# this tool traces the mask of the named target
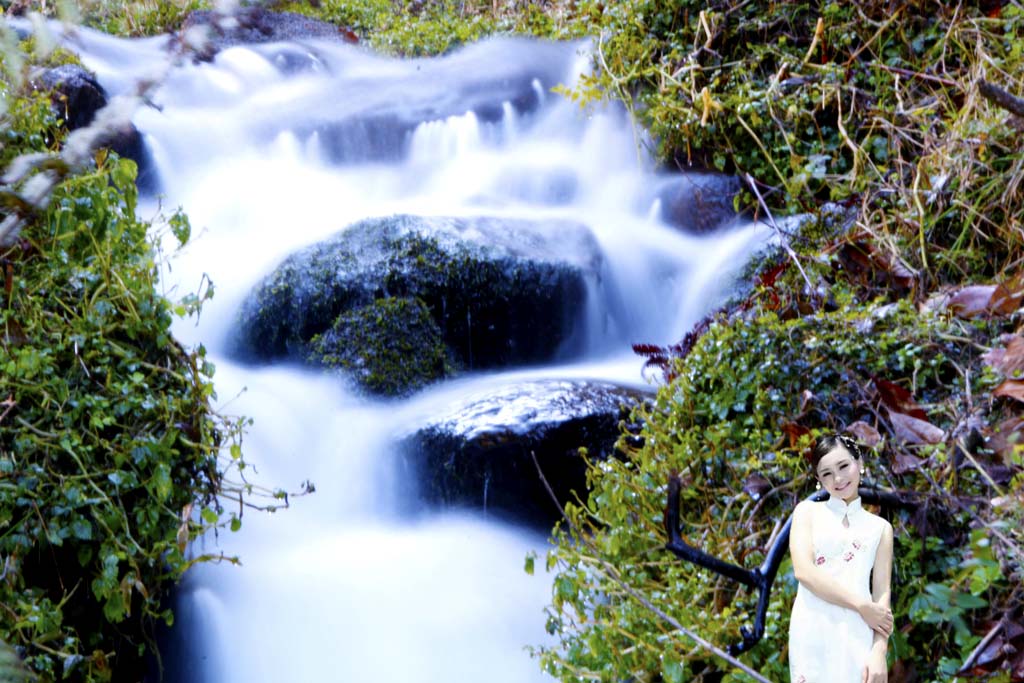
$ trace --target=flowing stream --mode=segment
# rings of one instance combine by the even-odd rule
[[[182,321],[174,332],[187,344],[203,343],[215,363],[218,403],[223,412],[254,417],[243,444],[256,483],[295,491],[308,478],[317,490],[276,514],[245,513],[241,532],[206,539],[204,550],[239,555],[243,566],[202,566],[192,572],[180,591],[178,620],[163,659],[174,680],[207,682],[310,681],[449,683],[478,680],[515,683],[546,679],[523,647],[546,642],[543,611],[551,591],[540,560],[536,577],[523,573],[524,555],[534,549],[543,557],[547,539],[480,513],[403,514],[403,497],[414,495],[392,466],[395,437],[459,400],[530,378],[590,378],[649,389],[631,342],[672,343],[720,298],[735,272],[765,235],[762,227],[745,225],[697,238],[662,223],[652,189],[665,178],[656,174],[628,117],[613,106],[582,108],[552,91],[553,86],[573,84],[588,64],[584,45],[507,39],[493,39],[439,59],[404,61],[383,58],[357,47],[327,41],[226,48],[212,63],[181,64],[166,72],[162,86],[134,118],[151,151],[164,209],[182,206],[192,221],[192,240],[168,263],[163,284],[171,297],[195,290],[207,275],[217,288],[198,321]],[[578,221],[591,228],[606,261],[606,285],[587,302],[583,350],[550,365],[466,375],[398,401],[372,400],[351,392],[334,376],[290,364],[242,365],[226,355],[235,315],[243,296],[289,253],[333,234],[360,219],[399,213],[454,216],[474,215]],[[165,38],[129,42],[81,30],[74,42],[85,63],[112,94],[124,93],[166,66]],[[148,219],[159,210],[154,198],[139,210]]]

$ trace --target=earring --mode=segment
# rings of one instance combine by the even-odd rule
[[[820,480],[818,483],[817,481],[815,486],[816,490],[820,490],[821,489],[821,485]]]

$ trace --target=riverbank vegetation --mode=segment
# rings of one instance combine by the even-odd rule
[[[559,38],[592,37],[595,68],[569,95],[586,108],[619,99],[651,134],[653,156],[668,169],[712,168],[744,179],[736,207],[765,221],[805,213],[808,220],[775,225],[787,246],[749,271],[753,288],[722,307],[677,345],[637,347],[662,380],[655,405],[640,412],[642,435],[624,434],[620,446],[628,459],[592,464],[589,495],[569,507],[546,563],[556,574],[547,625],[556,642],[535,652],[545,670],[563,681],[750,681],[675,629],[666,616],[724,648],[751,622],[753,596],[710,572],[682,564],[665,551],[662,523],[670,474],[682,480],[684,537],[716,556],[748,567],[758,564],[790,509],[814,488],[802,456],[817,433],[851,431],[872,449],[870,484],[902,492],[906,506],[891,513],[897,536],[894,605],[898,625],[888,650],[893,681],[1024,680],[1022,425],[1024,338],[1021,334],[1022,170],[1024,11],[1018,1],[754,3],[737,0],[526,1],[323,0],[273,5],[346,26],[365,44],[397,55],[435,54],[497,31]],[[45,680],[67,668],[102,681],[111,662],[140,656],[143,641],[123,634],[128,618],[168,618],[161,588],[188,566],[176,536],[217,520],[218,453],[233,432],[210,414],[209,371],[199,350],[180,349],[166,332],[175,305],[154,294],[153,253],[133,212],[131,169],[102,156],[91,170],[67,179],[6,259],[3,347],[0,494],[12,512],[0,535],[3,634]],[[107,2],[82,5],[81,20],[120,34],[145,35],[179,27],[191,4]],[[18,92],[6,115],[4,154],[56,150],[62,135],[46,104]],[[786,680],[786,628],[795,585],[785,564],[773,591],[765,640],[740,659],[770,680]],[[65,555],[80,566],[81,582],[56,571],[48,584],[31,585],[23,568]],[[191,503],[211,512],[190,523],[180,521]]]
[[[0,538],[0,680],[71,681],[141,680],[154,669],[156,629],[173,621],[169,593],[176,582],[195,562],[233,559],[197,554],[187,544],[199,535],[222,527],[235,529],[254,489],[239,476],[244,468],[240,448],[242,420],[223,417],[214,412],[213,369],[202,347],[185,349],[170,333],[173,319],[196,314],[213,288],[171,299],[158,281],[161,235],[183,244],[190,234],[187,218],[177,212],[151,223],[136,216],[135,164],[81,143],[96,138],[80,131],[73,145],[49,93],[34,91],[35,66],[54,61],[36,42],[25,45],[5,44],[4,63],[1,167],[5,169],[1,191],[3,225],[0,252]]]
[[[801,212],[812,216],[795,230],[780,227],[790,248],[756,269],[754,292],[727,305],[676,346],[637,348],[666,377],[654,409],[643,413],[642,443],[624,436],[625,461],[594,464],[589,497],[570,507],[547,563],[557,573],[548,627],[560,644],[538,651],[546,670],[563,680],[751,680],[674,630],[665,615],[721,646],[741,641],[740,628],[751,624],[754,597],[714,573],[681,563],[665,552],[662,519],[670,474],[683,480],[684,537],[712,554],[742,565],[756,567],[789,511],[814,488],[802,456],[816,434],[837,429],[854,433],[874,449],[871,484],[901,492],[907,509],[891,512],[897,533],[894,608],[899,623],[888,653],[895,680],[948,681],[965,675],[1024,681],[1024,660],[1020,656],[1024,479],[1020,446],[1020,348],[1022,171],[1020,100],[1024,11],[1019,4],[666,2],[653,0],[610,5],[578,3],[600,27],[596,56],[601,69],[575,93],[584,105],[606,94],[626,99],[657,142],[656,155],[672,167],[709,167],[743,177],[747,187],[737,204],[761,220]],[[786,629],[795,586],[785,566],[772,595],[766,638],[742,660],[770,680],[786,680]],[[646,606],[627,593],[626,585],[648,598]]]

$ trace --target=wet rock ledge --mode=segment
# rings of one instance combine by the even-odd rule
[[[548,530],[560,513],[542,481],[530,453],[535,453],[541,468],[559,503],[586,497],[586,467],[578,449],[586,447],[589,458],[599,460],[614,456],[620,421],[629,419],[631,409],[644,399],[645,393],[604,382],[577,380],[537,380],[503,387],[466,400],[399,439],[398,449],[407,480],[420,482],[420,497],[427,507],[482,509],[489,514]]]

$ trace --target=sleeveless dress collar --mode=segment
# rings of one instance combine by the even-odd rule
[[[826,507],[840,520],[845,516],[852,520],[856,518],[863,510],[861,503],[861,499],[859,496],[849,503],[844,502],[840,497],[830,495],[825,502]]]

